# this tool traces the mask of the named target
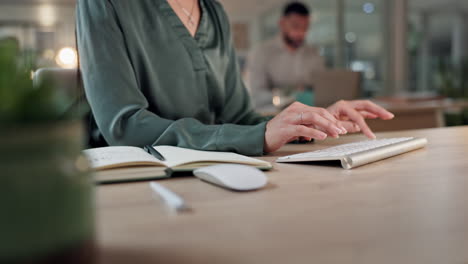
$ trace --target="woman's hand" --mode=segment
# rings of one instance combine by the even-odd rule
[[[266,152],[271,152],[275,151],[285,144],[291,141],[299,138],[323,140],[328,136],[337,137],[341,134],[346,134],[347,132],[343,126],[330,112],[323,108],[320,108],[307,106],[296,101],[267,123],[265,135],[264,150]]]
[[[375,138],[374,134],[368,126],[365,121],[365,119],[371,119],[380,118],[384,120],[392,119],[394,115],[383,108],[370,101],[366,100],[345,101],[341,100],[327,108],[327,109],[336,119],[340,120],[340,124],[350,133],[362,131],[368,138]]]

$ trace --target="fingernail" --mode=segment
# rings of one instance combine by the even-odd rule
[[[319,137],[321,137],[318,139],[324,140],[322,139],[326,139],[327,135],[328,134],[323,133],[320,133]]]
[[[342,125],[341,127],[342,132],[343,130],[343,134],[349,133],[348,132]]]

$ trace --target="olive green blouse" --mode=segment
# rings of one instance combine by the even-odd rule
[[[232,151],[247,155],[263,155],[263,148],[266,119],[253,111],[248,93],[242,81],[231,37],[230,27],[227,16],[221,5],[216,0],[200,0],[202,15],[196,37],[192,37],[166,0],[79,0],[77,11],[77,36],[82,74],[86,95],[99,131],[109,145],[125,145],[142,146],[147,144],[162,145],[171,145],[203,150]]]

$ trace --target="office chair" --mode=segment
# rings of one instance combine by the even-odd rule
[[[75,98],[82,95],[82,84],[79,71],[76,69],[47,68],[41,68],[34,73],[33,83],[35,87],[39,87],[44,84],[53,85],[58,89],[65,91],[67,95],[71,96]]]
[[[95,122],[88,103],[86,99],[80,72],[78,69],[47,68],[41,68],[34,73],[33,80],[33,85],[37,88],[43,85],[51,85],[60,90],[65,92],[65,93],[69,98],[73,98],[71,104],[68,106],[67,111],[77,111],[78,115],[83,116],[83,123],[88,133],[87,147],[100,147],[108,145],[100,133]]]

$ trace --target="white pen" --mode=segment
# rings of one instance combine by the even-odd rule
[[[191,209],[190,207],[186,205],[185,201],[179,196],[167,188],[155,182],[150,182],[149,184],[154,193],[158,194],[165,202],[171,209],[173,209],[178,212],[186,211]]]

